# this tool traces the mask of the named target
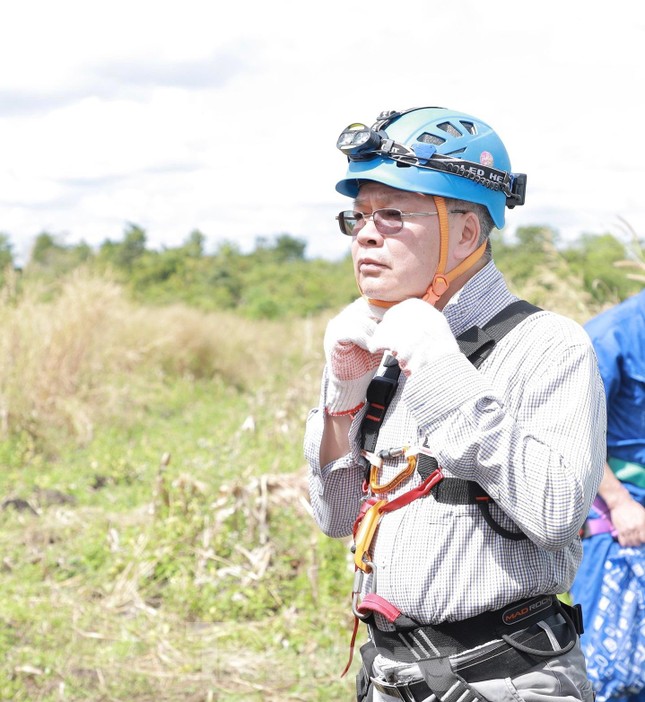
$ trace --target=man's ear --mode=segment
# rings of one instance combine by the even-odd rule
[[[453,253],[456,259],[463,260],[476,250],[479,244],[481,228],[478,216],[473,212],[465,212],[459,219],[459,227],[456,245]]]

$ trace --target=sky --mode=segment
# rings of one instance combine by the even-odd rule
[[[208,252],[224,242],[236,242],[242,250],[251,250],[257,238],[288,234],[307,241],[307,255],[335,258],[347,253],[349,241],[338,232],[334,216],[350,202],[334,190],[347,165],[334,143],[349,122],[372,123],[380,111],[438,104],[472,114],[491,124],[505,142],[514,171],[528,174],[527,204],[507,212],[507,232],[529,225],[551,225],[564,240],[607,231],[628,242],[631,230],[645,237],[645,113],[642,106],[645,62],[645,5],[639,0],[522,0],[518,2],[409,0],[394,2],[223,0],[93,0],[23,0],[4,6],[0,47],[0,231],[10,237],[17,260],[25,260],[35,237],[44,230],[66,245],[120,240],[130,223],[145,229],[149,248],[179,247],[196,228],[204,234]]]

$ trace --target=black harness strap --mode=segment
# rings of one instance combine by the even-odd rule
[[[396,391],[401,370],[396,359],[388,354],[384,362],[385,370],[382,375],[375,376],[369,384],[366,397],[367,405],[367,410],[361,426],[362,447],[369,452],[373,452],[376,446],[379,430],[390,403]]]
[[[485,521],[492,529],[505,538],[513,540],[523,540],[529,538],[521,531],[516,532],[510,531],[495,521],[490,512],[490,503],[494,502],[486,492],[478,483],[457,478],[444,478],[430,491],[437,502],[456,505],[477,504]]]
[[[506,307],[496,315],[482,328],[475,326],[470,328],[457,337],[457,341],[462,352],[477,369],[491,352],[493,348],[499,341],[525,318],[541,309],[524,300],[517,300]]]
[[[477,369],[488,356],[498,342],[525,318],[541,309],[524,300],[516,300],[498,313],[481,328],[474,325],[456,338],[461,351]],[[380,428],[388,408],[397,388],[400,370],[397,360],[391,355],[384,360],[385,371],[380,375],[373,378],[367,390],[367,409],[361,427],[361,445],[366,451],[374,452]],[[478,504],[486,523],[503,537],[514,540],[520,540],[528,538],[521,532],[511,532],[495,522],[490,513],[489,503],[493,501],[476,482],[453,478],[448,479],[444,478],[431,492],[437,501],[452,504]],[[417,460],[417,469],[422,479],[427,478],[438,466],[435,458],[421,453]]]

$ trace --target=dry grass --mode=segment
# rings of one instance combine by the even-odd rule
[[[91,441],[96,422],[128,414],[147,401],[150,388],[170,377],[210,378],[218,376],[241,391],[256,388],[269,376],[291,371],[295,358],[315,357],[312,322],[248,322],[229,314],[207,314],[182,306],[150,308],[128,302],[120,287],[110,281],[78,272],[64,282],[59,293],[50,300],[43,299],[43,291],[33,287],[16,297],[6,290],[0,300],[0,324],[4,332],[0,338],[0,436],[6,438],[23,432],[39,441],[54,433],[60,438],[62,432],[81,443]]]
[[[140,306],[128,301],[118,284],[78,271],[63,282],[59,293],[47,300],[42,291],[31,285],[20,297],[13,294],[9,285],[0,296],[0,323],[4,331],[0,339],[0,438],[24,433],[42,443],[52,434],[69,436],[81,444],[91,442],[96,422],[127,416],[145,403],[152,388],[169,377],[220,378],[239,390],[257,390],[268,378],[283,377],[287,393],[315,387],[322,362],[320,349],[326,314],[314,320],[285,322],[244,320],[229,313],[206,313],[181,305],[159,308]],[[557,311],[582,323],[599,311],[581,283],[568,268],[554,246],[547,244],[549,261],[518,294],[543,307]],[[626,275],[642,279],[643,261],[620,262],[629,269]]]
[[[546,264],[535,269],[531,279],[519,289],[513,289],[514,293],[543,308],[566,316],[582,324],[589,319],[600,310],[593,298],[585,288],[582,278],[574,273],[551,239],[549,230],[545,230],[544,250]]]
[[[621,269],[625,270],[625,274],[628,279],[641,283],[645,286],[645,250],[642,245],[635,230],[627,221],[621,218],[622,223],[631,240],[630,253],[632,258],[625,260],[616,262],[616,266]]]

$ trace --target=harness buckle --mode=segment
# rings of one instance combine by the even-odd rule
[[[416,702],[417,698],[410,691],[408,683],[401,683],[397,684],[384,682],[375,677],[370,677],[370,682],[376,690],[388,696],[404,702]]]
[[[387,407],[393,396],[396,391],[398,379],[392,378],[385,376],[375,376],[370,383],[367,390],[366,397],[367,402],[372,405],[376,405],[379,409]]]

